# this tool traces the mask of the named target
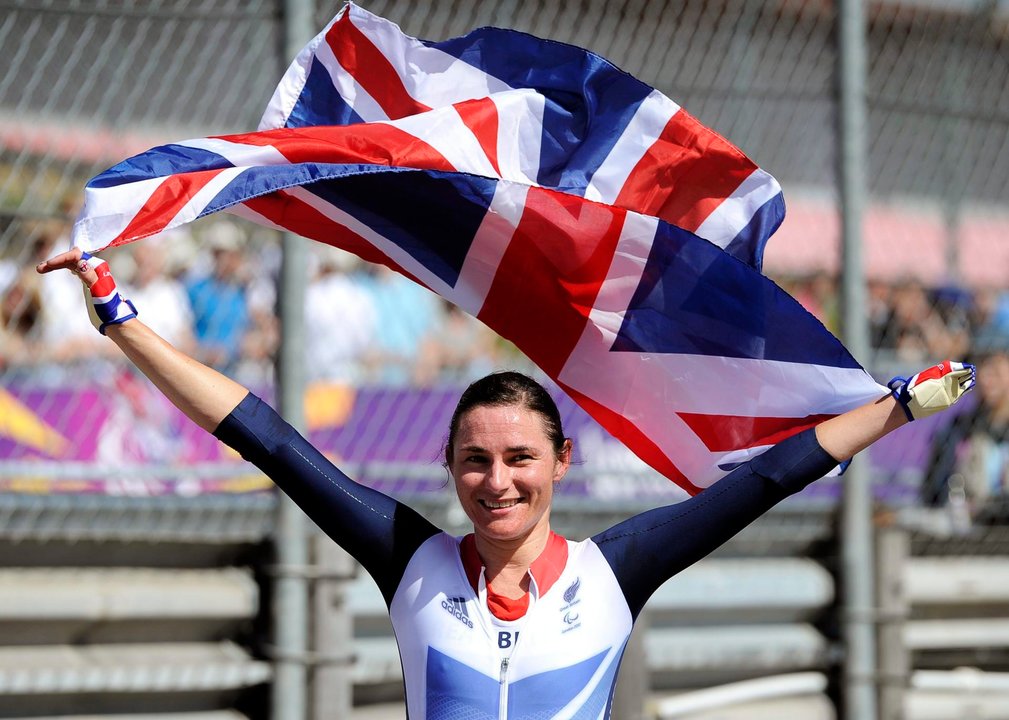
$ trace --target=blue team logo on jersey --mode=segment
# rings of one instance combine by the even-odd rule
[[[447,597],[441,601],[442,608],[462,623],[471,629],[475,626],[469,617],[466,605],[466,599],[463,597]]]
[[[572,608],[581,602],[577,596],[580,586],[580,578],[576,578],[566,590],[563,595],[564,605],[560,608],[560,612],[563,613],[563,622],[565,626],[562,630],[562,635],[581,626],[579,613]]]
[[[580,578],[576,578],[574,582],[564,591],[563,598],[564,602],[569,605],[575,601],[580,585]]]

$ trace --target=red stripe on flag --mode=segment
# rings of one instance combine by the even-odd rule
[[[474,134],[498,175],[502,175],[498,162],[497,148],[499,125],[499,118],[496,105],[491,98],[482,98],[459,103],[454,106],[464,123]]]
[[[622,210],[542,188],[530,188],[519,224],[502,259],[478,317],[490,327],[522,348],[532,360],[550,375],[556,377],[579,339],[612,260],[626,213]]]
[[[603,427],[622,442],[647,464],[692,495],[699,493],[702,489],[693,484],[679,469],[667,455],[649,437],[626,418],[570,387],[559,383],[564,390]]]
[[[384,124],[358,124],[350,126],[328,126],[297,128],[288,128],[216,137],[224,141],[259,147],[273,147],[292,163],[361,163],[451,171],[457,170],[440,152],[423,140],[399,128]]]
[[[677,414],[700,439],[710,452],[726,452],[775,444],[835,416],[831,414],[813,415],[800,418],[750,417],[723,415],[713,415],[681,412]]]
[[[352,23],[349,12],[332,25],[326,36],[326,41],[340,64],[367,92],[382,108],[388,117],[394,120],[432,109],[410,96],[397,71],[381,51]]]
[[[191,199],[223,170],[215,169],[167,176],[132,219],[125,229],[105,247],[119,246],[140,238],[145,237],[161,232]]]
[[[757,167],[737,149],[681,109],[668,122],[657,140],[639,161],[628,177],[615,203],[622,207],[632,207],[643,214],[652,215],[685,229],[695,231],[703,222]]]

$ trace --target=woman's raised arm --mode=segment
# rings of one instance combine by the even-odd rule
[[[944,361],[908,378],[895,378],[890,382],[891,394],[826,421],[816,426],[816,437],[823,449],[838,461],[845,461],[897,428],[913,420],[928,416],[950,407],[976,384],[974,365],[956,362]]]
[[[63,269],[75,272],[89,290],[92,321],[100,331],[108,336],[137,367],[179,409],[203,429],[213,432],[247,394],[246,388],[174,348],[138,319],[133,308],[123,301],[104,262],[88,255],[77,247],[38,264],[37,271],[41,274]]]

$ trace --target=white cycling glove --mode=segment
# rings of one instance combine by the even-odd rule
[[[886,385],[891,389],[891,393],[901,406],[909,421],[923,418],[950,407],[964,394],[972,389],[976,382],[975,366],[968,363],[953,362],[947,360],[920,372],[909,378],[895,377]]]

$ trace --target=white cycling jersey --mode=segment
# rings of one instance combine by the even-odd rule
[[[489,611],[482,567],[476,590],[470,583],[459,552],[460,539],[440,532],[426,540],[412,558],[391,603],[390,612],[400,650],[411,720],[442,720],[470,718],[601,718],[608,705],[620,659],[632,627],[632,616],[619,585],[605,558],[592,541],[571,542],[554,535],[544,554],[566,556],[559,575],[541,577],[532,569],[529,607],[523,618],[501,621]]]

